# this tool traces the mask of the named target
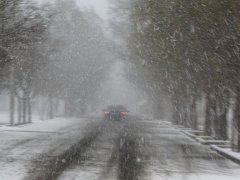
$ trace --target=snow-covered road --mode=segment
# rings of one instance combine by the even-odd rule
[[[151,180],[149,179],[158,180],[177,180],[181,179],[188,180],[206,180],[211,179],[226,180],[236,180],[240,178],[240,166],[220,156],[208,147],[197,143],[174,128],[169,124],[165,122],[153,121],[137,121],[137,122],[122,124],[124,123],[112,122],[106,124],[104,131],[92,145],[85,154],[86,154],[87,158],[72,166],[65,171],[58,179],[63,180],[71,179],[72,180],[82,180],[86,179],[97,180],[101,179],[118,180]]]
[[[236,180],[240,178],[240,166],[222,157],[208,147],[197,143],[167,122],[155,120],[131,120],[128,122],[107,122],[99,120],[81,119],[57,119],[49,121],[43,122],[22,127],[0,127],[1,141],[1,162],[0,179],[6,179],[49,180],[53,179],[64,180],[83,180],[87,179],[92,180],[150,180],[177,180],[181,179],[188,180],[205,180],[209,179],[228,180]]]

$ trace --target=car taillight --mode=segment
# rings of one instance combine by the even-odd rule
[[[104,112],[104,115],[107,116],[111,113],[109,112]]]
[[[125,116],[129,113],[127,112],[121,112],[122,117],[123,116]]]

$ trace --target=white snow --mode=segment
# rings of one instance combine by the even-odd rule
[[[9,119],[8,121],[9,117],[8,113],[4,112],[1,112],[0,115],[0,126],[3,124],[8,124],[9,123]]]
[[[88,122],[84,119],[75,119],[57,118],[55,119],[42,121],[38,120],[34,120],[34,122],[30,124],[23,125],[17,126],[10,126],[4,125],[0,126],[0,176],[0,180],[19,180],[23,179],[30,168],[31,168],[33,160],[35,160],[42,154],[46,153],[50,151],[57,154],[67,148],[72,144],[79,140],[79,136],[83,135],[84,125]]]
[[[232,148],[222,148],[218,146],[214,145],[210,146],[214,149],[215,149],[224,153],[234,158],[239,160],[240,162],[240,153],[238,152],[234,152],[230,149]]]
[[[179,180],[183,179],[190,180],[239,180],[240,176],[235,176],[233,177],[225,175],[219,174],[221,175],[211,174],[195,174],[197,173],[182,174],[172,173],[174,174],[169,174],[164,176],[155,174],[151,176],[151,180]]]

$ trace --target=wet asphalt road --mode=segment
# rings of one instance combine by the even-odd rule
[[[91,124],[88,128],[87,132],[84,137],[80,139],[76,144],[58,156],[50,157],[46,155],[41,161],[35,164],[31,174],[25,179],[44,180],[83,180],[87,179],[92,180],[147,180],[151,179],[155,180],[190,179],[188,180],[199,179],[211,179],[215,178],[220,179],[240,179],[240,166],[224,158],[213,151],[207,146],[200,145],[176,129],[166,122],[147,120],[128,120],[130,121],[117,122],[101,121]]]

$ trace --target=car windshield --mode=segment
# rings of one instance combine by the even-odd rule
[[[177,180],[240,180],[240,0],[0,0],[0,180]]]
[[[111,111],[115,111],[113,110],[118,111],[127,111],[127,110],[124,106],[120,105],[111,105],[107,107],[107,110]]]

